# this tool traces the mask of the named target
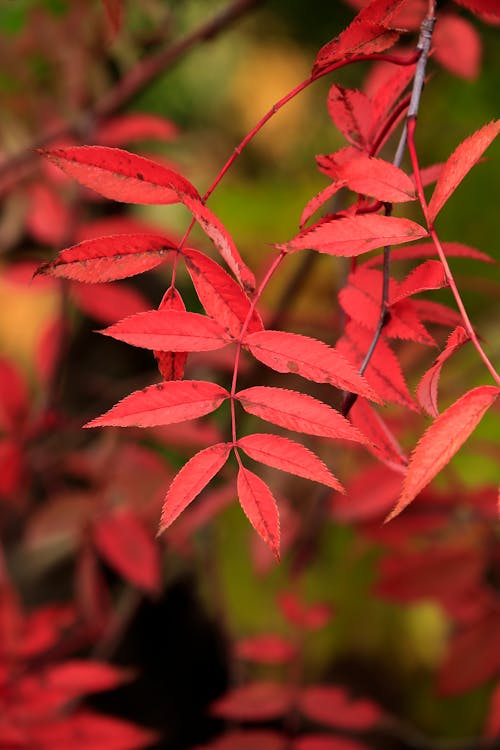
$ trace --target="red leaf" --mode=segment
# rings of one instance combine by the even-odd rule
[[[343,309],[351,319],[368,330],[374,332],[377,328],[380,315],[380,301],[382,297],[383,277],[381,272],[360,267],[354,273],[349,274],[348,283],[340,292],[338,298]],[[415,341],[427,345],[436,345],[434,341],[419,319],[413,301],[401,300],[393,305],[390,317],[384,328],[384,336],[389,337]],[[389,285],[389,298],[396,298],[399,287],[398,283],[390,278]]]
[[[455,327],[463,323],[461,316],[458,312],[442,304],[428,300],[420,299],[413,300],[414,307],[420,319],[424,321],[451,327]]]
[[[238,440],[238,446],[242,448],[248,456],[254,460],[284,471],[322,483],[342,493],[343,488],[324,463],[316,455],[300,444],[286,438],[270,434],[253,434]]]
[[[155,350],[154,355],[157,361],[159,370],[165,380],[179,380],[184,376],[184,372],[187,356],[187,352],[170,352]],[[159,306],[159,310],[172,310],[181,312],[185,312],[186,308],[180,295],[175,287],[170,287],[166,292]]]
[[[90,693],[111,690],[131,679],[130,672],[98,661],[80,660],[69,660],[51,667],[44,672],[43,677],[47,690],[61,691],[68,694],[68,699]]]
[[[317,77],[336,62],[352,57],[380,52],[392,46],[399,38],[399,32],[387,29],[385,26],[370,22],[362,21],[359,15],[342,33],[321,48],[315,60],[312,71],[313,76]]]
[[[329,605],[321,602],[309,605],[305,604],[293,593],[289,592],[285,592],[279,595],[279,605],[283,615],[290,624],[301,629],[303,628],[314,631],[323,628],[332,619],[332,610]]]
[[[174,351],[208,351],[218,349],[226,345],[232,341],[224,329],[214,320],[204,315],[190,312],[168,309],[159,309],[145,312],[126,318],[99,332],[105,335],[135,346],[167,352]]]
[[[118,319],[140,313],[150,308],[150,302],[135,288],[125,282],[112,282],[100,285],[89,285],[73,281],[71,285],[71,293],[78,307],[89,316],[105,324],[113,323]]]
[[[432,290],[442,288],[448,285],[443,266],[440,261],[430,260],[421,264],[412,270],[408,276],[399,284],[396,294],[391,297],[389,304],[393,305],[401,300],[424,291]]]
[[[193,456],[181,469],[173,480],[168,491],[163,505],[159,533],[165,530],[185,509],[196,497],[219,471],[226,462],[231,448],[231,444],[219,443],[203,450]]]
[[[225,270],[210,258],[194,249],[184,249],[183,253],[187,267],[201,303],[208,314],[216,320],[236,338],[240,336],[242,328],[250,309],[250,301],[241,288]],[[254,309],[246,330],[250,333],[262,330],[263,324],[258,314]]]
[[[416,65],[411,65],[407,66],[397,66],[395,71],[393,66],[387,66],[389,73],[385,76],[381,85],[377,87],[375,91],[371,96],[371,101],[374,123],[372,139],[376,141],[379,129],[385,126],[385,122],[389,113],[396,104],[399,98],[412,80],[415,73]]]
[[[481,16],[491,17],[494,20],[500,20],[500,11],[497,0],[456,0],[459,4],[477,14]]]
[[[469,80],[475,79],[479,72],[481,60],[481,39],[475,27],[467,20],[457,15],[449,13],[439,16],[433,34],[434,56],[445,68],[456,75]]]
[[[486,725],[485,732],[487,737],[495,737],[500,736],[500,682],[494,690],[491,701]]]
[[[398,359],[385,339],[381,337],[378,342],[365,373],[365,378],[380,395],[388,401],[401,404],[413,410],[418,410],[407,387]],[[372,339],[372,335],[367,331],[352,323],[348,323],[341,338],[337,343],[336,347],[357,366],[361,365]]]
[[[134,513],[122,508],[111,514],[102,517],[94,524],[94,539],[98,550],[108,564],[112,567],[129,582],[148,592],[153,593],[158,590],[160,583],[160,560],[158,547],[151,535],[144,527]]]
[[[409,247],[401,248],[396,248],[391,251],[391,261],[406,260],[410,260],[422,258],[433,257],[437,255],[434,243],[429,242],[427,243],[418,243]],[[447,257],[465,257],[474,259],[489,263],[495,262],[490,256],[474,248],[459,243],[449,242],[444,242],[442,245]],[[383,255],[381,254],[372,257],[363,262],[363,266],[367,268],[376,265],[381,265],[383,262]]]
[[[168,245],[165,236],[141,234],[123,234],[87,240],[59,252],[54,261],[40,265],[36,273],[76,280],[82,282],[106,282],[133,276],[153,268],[167,260],[170,251],[176,249]]]
[[[399,168],[386,161],[362,154],[339,167],[339,178],[343,180],[351,190],[366,195],[372,196],[383,202],[404,202],[416,199],[415,187],[411,178]]]
[[[181,201],[192,211],[194,217],[213,242],[220,254],[242,285],[246,291],[251,292],[255,289],[255,277],[243,261],[232,238],[222,223],[213,213],[208,207],[203,204],[198,196],[192,196],[186,194]]]
[[[369,750],[368,746],[356,740],[324,734],[308,734],[300,737],[292,741],[292,750]]]
[[[448,159],[439,178],[428,207],[429,222],[433,222],[443,206],[470,170],[476,163],[500,131],[500,119],[486,125],[469,137],[458,146]]]
[[[377,464],[365,469],[356,475],[348,484],[345,496],[332,495],[330,503],[332,517],[344,523],[363,523],[367,521],[378,519],[380,521],[393,505],[399,494],[401,486],[401,476],[391,471],[381,464]]]
[[[161,116],[144,112],[136,112],[118,116],[107,120],[99,126],[95,134],[96,143],[106,146],[118,146],[145,139],[172,140],[178,133],[177,127],[169,120]]]
[[[396,471],[400,472],[408,465],[408,460],[396,439],[378,412],[363,398],[358,398],[351,409],[350,416],[352,424],[360,430],[372,442],[367,447],[377,458]]]
[[[159,740],[156,733],[139,727],[129,722],[112,717],[99,715],[89,711],[79,711],[73,715],[55,721],[37,724],[36,731],[36,745],[39,750],[55,750],[55,748],[71,748],[71,750],[86,750],[90,747],[94,750],[139,750]]]
[[[257,635],[240,640],[237,645],[237,654],[238,658],[249,661],[264,664],[287,664],[296,654],[296,649],[288,640],[276,635]]]
[[[414,222],[407,219],[375,215],[357,215],[355,216],[325,221],[304,230],[291,241],[278,247],[290,252],[306,249],[311,249],[337,256],[355,256],[376,248],[388,245],[399,244],[419,239],[427,234],[426,230]]]
[[[338,412],[326,404],[308,395],[285,389],[261,386],[257,386],[238,392],[236,397],[247,412],[291,430],[313,435],[350,440],[366,444],[366,438],[356,429]]]
[[[144,157],[139,156],[124,150],[102,146],[80,146],[82,147],[58,148],[38,151],[83,185],[110,199],[127,203],[150,204],[167,204],[183,202],[185,197],[199,201],[199,194],[192,184],[181,175],[173,170]]]
[[[459,326],[450,334],[445,348],[436,359],[431,367],[423,376],[417,387],[416,392],[418,401],[424,410],[431,416],[437,418],[439,414],[437,403],[438,390],[438,386],[441,370],[444,364],[462,345],[468,341],[470,337],[463,327]]]
[[[239,721],[266,721],[279,718],[285,714],[290,706],[291,698],[290,690],[284,684],[268,682],[255,682],[234,689],[213,704],[211,713],[224,718]]]
[[[180,243],[180,239],[162,230],[162,227],[158,226],[151,222],[126,214],[118,214],[120,215],[102,217],[86,221],[79,225],[75,230],[75,238],[79,242],[111,235],[128,234],[151,234],[163,237],[165,245],[177,248]]]
[[[123,4],[123,0],[102,0],[105,9],[112,28],[113,33],[116,34],[120,29],[122,20]]]
[[[354,392],[380,403],[380,399],[367,384],[363,377],[359,375],[356,369],[337,351],[323,342],[313,338],[293,333],[269,330],[254,333],[244,339],[244,344],[258,360],[277,371],[283,373],[295,373],[315,382],[322,383],[328,383],[338,388]]]
[[[263,480],[251,471],[240,465],[237,482],[238,497],[241,506],[253,527],[271,549],[279,561],[279,552],[280,534],[278,509],[274,498],[269,488]]]
[[[136,426],[145,427],[175,423],[205,415],[217,409],[220,405],[229,395],[225,389],[215,384],[203,381],[173,381],[155,384],[134,392],[123,399],[103,415],[84,425],[86,427],[111,426]]]
[[[472,624],[454,637],[447,655],[441,667],[438,679],[438,689],[441,694],[451,695],[461,693],[478,687],[499,674],[500,670],[500,617],[498,611],[489,611],[481,620]]]
[[[299,707],[302,713],[308,718],[332,727],[358,731],[368,730],[377,725],[382,717],[382,712],[376,704],[366,699],[350,699],[343,688],[332,686],[318,686],[304,688],[299,698]]]
[[[72,223],[72,214],[57,192],[46,184],[40,182],[29,186],[28,195],[30,202],[28,213],[26,217],[26,228],[35,239],[43,244],[60,245],[67,241]]]
[[[370,134],[373,123],[373,114],[371,101],[366,95],[359,91],[345,88],[335,83],[330,89],[327,102],[328,109],[330,116],[337,127],[351,143],[367,151],[370,146]]]
[[[299,224],[301,229],[304,225],[318,209],[333,197],[341,188],[345,186],[345,182],[339,181],[332,183],[322,190],[308,202],[302,212]]]
[[[400,513],[439,472],[452,458],[476,427],[489,407],[495,402],[500,393],[500,388],[493,386],[481,386],[471,390],[454,403],[434,421],[421,438],[413,452],[398,503],[386,520],[390,520]]]
[[[403,603],[433,599],[438,601],[445,607],[470,594],[479,583],[484,572],[484,558],[474,546],[441,544],[433,546],[428,546],[425,550],[403,549],[383,559],[380,571],[380,578],[376,588],[376,595]]]

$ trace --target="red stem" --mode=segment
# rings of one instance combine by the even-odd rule
[[[283,250],[272,262],[260,284],[251,302],[247,315],[243,324],[237,344],[230,395],[231,401],[231,425],[233,446],[237,443],[235,410],[235,397],[240,357],[243,341],[247,332],[248,326],[257,304],[265,288],[273,275],[285,257],[286,253]]]
[[[485,365],[496,383],[500,386],[500,377],[482,347],[475,332],[461,297],[446,256],[432,222],[429,221],[428,207],[424,192],[415,144],[416,117],[410,117],[407,123],[407,143],[414,173],[418,196],[425,217],[429,232],[443,267],[446,278],[454,297],[466,330]]]

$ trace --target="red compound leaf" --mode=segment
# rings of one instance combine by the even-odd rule
[[[229,395],[225,389],[218,385],[204,381],[173,381],[152,385],[134,392],[120,401],[106,413],[86,424],[85,427],[113,426],[135,426],[144,427],[171,424],[202,416],[216,410]]]
[[[252,459],[289,473],[322,483],[342,493],[343,489],[338,481],[331,473],[323,462],[313,453],[302,445],[287,438],[270,434],[253,434],[240,439],[237,444]]]
[[[197,496],[226,463],[231,448],[231,444],[219,443],[203,450],[196,454],[185,464],[172,481],[163,505],[159,533],[170,526],[175,520]]]

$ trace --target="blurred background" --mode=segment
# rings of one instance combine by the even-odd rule
[[[128,73],[216,17],[228,4],[212,0],[144,0],[124,3],[120,29],[113,28],[112,3],[82,0],[0,0],[0,355],[11,375],[2,378],[4,413],[13,409],[6,383],[23,393],[11,433],[7,418],[0,419],[0,525],[10,581],[27,610],[71,599],[82,617],[85,580],[95,596],[96,579],[82,573],[89,547],[119,624],[98,626],[76,651],[135,667],[142,675],[135,683],[92,701],[97,708],[164,732],[167,750],[205,744],[224,727],[221,719],[209,718],[208,706],[230,686],[267,678],[286,684],[293,672],[289,658],[243,657],[236,644],[243,639],[269,633],[292,644],[300,656],[300,684],[333,683],[374,701],[386,714],[385,730],[377,726],[358,746],[385,749],[498,746],[484,735],[498,674],[500,557],[495,513],[500,447],[499,411],[488,413],[469,442],[411,511],[382,528],[382,520],[397,496],[400,478],[362,452],[311,443],[350,491],[344,504],[305,481],[268,474],[283,515],[284,560],[276,566],[253,533],[234,498],[232,472],[205,497],[206,517],[192,518],[159,542],[162,583],[140,580],[98,540],[100,519],[120,508],[131,509],[152,540],[165,487],[188,457],[224,433],[226,415],[188,429],[83,433],[81,425],[133,390],[159,380],[151,354],[95,335],[94,330],[133,311],[157,307],[170,281],[170,265],[117,285],[116,296],[31,275],[39,263],[52,259],[57,251],[85,238],[129,226],[143,226],[181,238],[190,221],[183,206],[124,206],[84,191],[31,153],[47,133],[77,124],[57,142],[114,144],[171,164],[204,193],[231,152],[269,107],[308,75],[319,48],[346,27],[356,11],[347,2],[264,0],[163,67],[102,121],[95,114]],[[371,65],[362,63],[317,82],[275,116],[237,160],[208,203],[233,236],[240,253],[259,278],[267,268],[273,244],[290,240],[297,232],[303,206],[330,181],[316,169],[315,156],[339,150],[346,143],[327,113],[326,98],[332,82],[363,90]],[[438,9],[467,25],[448,40],[450,51],[432,57],[418,121],[417,138],[421,166],[443,162],[462,140],[498,114],[500,54],[498,28],[445,1]],[[269,321],[286,301],[284,327],[335,343],[343,324],[335,298],[349,271],[341,260],[320,255],[288,298],[302,260],[298,253],[285,264],[265,294],[263,314]],[[495,143],[441,212],[437,229],[444,240],[465,243],[498,259],[499,146]],[[500,361],[499,266],[455,257],[451,263],[469,312],[493,363]],[[440,389],[443,408],[470,388],[490,381],[472,346],[468,345],[444,368]],[[159,136],[106,141],[105,127],[116,114],[147,113],[167,122]],[[411,450],[429,422],[423,416],[391,406],[387,417],[405,450]],[[398,343],[397,349],[412,392],[436,351]],[[229,379],[230,359],[192,355],[188,377]],[[321,603],[324,615],[313,626],[298,624],[282,601],[285,594],[304,606]],[[179,270],[179,285],[188,310],[202,311],[185,271]],[[195,228],[190,243],[211,253],[207,239]],[[443,289],[431,298],[452,306],[451,294]],[[381,156],[391,160],[398,134],[388,142]],[[400,47],[410,51],[416,34],[403,35]],[[418,207],[412,204],[403,215],[421,221]],[[258,725],[281,731],[279,720],[258,721]],[[441,345],[450,331],[436,326],[435,336]],[[400,263],[395,275],[401,279],[412,266]]]

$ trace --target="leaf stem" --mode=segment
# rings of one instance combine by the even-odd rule
[[[500,377],[482,347],[475,332],[462,299],[445,253],[433,224],[429,219],[428,207],[424,192],[415,144],[416,117],[412,116],[408,121],[408,147],[414,172],[418,195],[431,237],[444,270],[445,276],[449,285],[462,318],[465,328],[481,358],[495,382],[500,386]]]
[[[419,38],[417,45],[418,57],[406,121],[401,134],[393,161],[394,166],[400,167],[408,140],[410,123],[416,119],[418,112],[425,79],[426,66],[430,48],[435,20],[435,0],[429,0],[428,12],[422,23]],[[388,309],[390,273],[390,246],[384,246],[382,296],[378,324],[367,352],[358,373],[363,376],[367,368],[382,334],[383,329],[390,319],[390,313]],[[345,395],[342,408],[342,414],[346,417],[357,399],[357,394],[350,392]],[[392,212],[392,204],[385,204],[385,213],[388,217]],[[417,177],[415,177],[418,190],[418,186]]]
[[[275,258],[268,269],[259,286],[252,300],[246,317],[241,329],[240,336],[237,345],[234,364],[230,394],[231,404],[231,425],[233,445],[235,445],[237,440],[235,410],[235,397],[237,382],[238,372],[242,346],[248,327],[250,321],[259,300],[266,286],[286,255],[285,251],[281,251]]]

